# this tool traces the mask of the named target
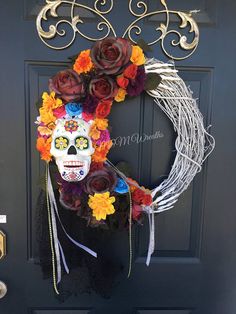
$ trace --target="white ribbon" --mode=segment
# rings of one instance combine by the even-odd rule
[[[56,258],[57,270],[57,282],[58,284],[61,280],[61,258],[66,272],[69,273],[69,269],[67,265],[63,249],[58,238],[56,219],[56,215],[59,221],[63,231],[70,241],[75,245],[80,248],[84,250],[88,253],[95,257],[97,257],[97,253],[73,239],[66,231],[64,226],[60,218],[56,201],[52,185],[49,168],[48,167],[48,171],[47,176],[48,176],[47,185],[48,195],[50,203],[51,211],[52,230],[53,234],[54,245]]]

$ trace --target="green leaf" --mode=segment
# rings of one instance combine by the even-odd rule
[[[155,73],[148,73],[147,76],[144,89],[147,90],[152,90],[156,89],[161,82],[162,79],[161,78],[159,74]]]
[[[137,41],[137,45],[145,52],[151,52],[153,51],[151,47],[142,39],[140,39]]]

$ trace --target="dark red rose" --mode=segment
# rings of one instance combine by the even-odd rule
[[[102,76],[102,77],[95,78],[91,80],[89,87],[89,91],[91,95],[101,100],[111,99],[115,97],[118,91],[118,87],[115,81],[111,78],[106,76]]]
[[[94,64],[97,69],[102,73],[107,74],[111,74],[115,75],[121,72],[123,67],[129,62],[132,52],[132,47],[131,43],[127,39],[111,37],[102,40],[95,43],[91,50],[91,57]]]
[[[100,170],[96,170],[88,174],[84,181],[84,191],[90,195],[92,195],[95,193],[104,193],[108,191],[113,191],[115,187],[117,182],[117,178],[115,173],[111,168],[105,167],[104,168]]]
[[[84,95],[85,88],[84,87],[83,81],[80,75],[79,75],[74,71],[70,69],[62,71],[59,72],[53,77],[49,80],[49,87],[50,91],[54,91],[58,97],[65,101],[66,102],[72,102],[79,101]]]

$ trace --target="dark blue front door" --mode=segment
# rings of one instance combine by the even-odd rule
[[[147,314],[234,314],[236,308],[235,287],[236,263],[235,186],[234,179],[236,172],[235,159],[236,155],[235,142],[236,95],[235,82],[236,65],[235,61],[236,49],[235,33],[236,29],[236,4],[234,0],[219,1],[173,0],[168,3],[170,8],[180,10],[201,9],[198,18],[201,36],[200,45],[191,58],[176,63],[181,75],[194,92],[194,96],[199,99],[199,105],[206,125],[213,124],[212,133],[216,139],[216,149],[205,166],[202,173],[197,176],[192,185],[183,195],[174,209],[156,217],[156,248],[150,267],[146,267],[145,260],[148,237],[147,223],[135,233],[134,262],[131,278],[127,280],[124,274],[114,289],[111,298],[107,299],[95,294],[79,294],[61,303],[55,297],[50,280],[43,280],[40,267],[35,264],[37,254],[35,234],[36,202],[39,191],[38,180],[45,169],[35,149],[36,131],[34,123],[37,112],[34,103],[47,87],[47,81],[55,73],[65,67],[66,58],[90,47],[91,43],[80,38],[67,50],[57,51],[47,48],[38,38],[35,26],[35,19],[44,1],[28,0],[20,1],[13,0],[0,2],[0,100],[0,145],[1,149],[0,164],[0,214],[7,215],[7,224],[0,224],[0,229],[7,233],[7,257],[0,261],[0,281],[7,283],[8,291],[5,297],[0,300],[0,314],[126,314],[130,313]],[[146,96],[117,105],[113,110],[111,121],[113,138],[139,133],[154,134],[159,131],[164,136],[141,144],[117,145],[109,157],[114,163],[123,159],[133,165],[133,177],[144,185],[152,187],[157,183],[157,178],[168,174],[174,156],[173,147],[174,134],[171,124],[166,117],[153,103],[150,97]],[[114,237],[109,243],[114,256],[119,255],[124,264],[128,266],[128,237],[125,231]],[[128,1],[113,1],[117,8],[112,21],[120,32],[125,26]],[[166,59],[159,46],[155,45],[153,55],[158,59]],[[160,21],[145,21],[152,26]],[[155,6],[154,1],[148,1],[151,7]]]

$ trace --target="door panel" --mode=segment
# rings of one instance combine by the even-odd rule
[[[236,149],[234,144],[236,131],[235,126],[236,111],[235,106],[235,61],[236,48],[235,37],[236,21],[234,15],[236,4],[233,0],[223,1],[169,0],[168,4],[171,9],[188,10],[196,8],[202,10],[196,17],[200,27],[201,39],[199,47],[192,57],[176,64],[181,76],[192,89],[194,97],[198,98],[205,125],[213,125],[211,132],[216,138],[216,149],[195,179],[192,185],[181,197],[175,208],[156,217],[156,247],[151,264],[148,269],[145,264],[148,240],[148,225],[146,220],[143,227],[134,228],[134,262],[131,279],[127,279],[125,269],[110,299],[105,299],[95,294],[83,294],[67,299],[64,303],[60,303],[53,293],[51,280],[43,280],[39,265],[35,265],[38,259],[35,222],[36,218],[36,205],[40,181],[45,169],[35,148],[36,132],[35,121],[37,114],[35,103],[47,86],[48,79],[54,74],[67,66],[67,58],[91,46],[90,42],[80,38],[69,49],[56,52],[43,45],[39,39],[35,27],[35,17],[45,1],[14,0],[0,3],[0,37],[1,41],[0,62],[0,93],[1,97],[0,116],[0,143],[1,147],[0,168],[0,214],[7,214],[7,225],[0,225],[7,235],[8,254],[6,258],[0,262],[0,280],[6,282],[8,289],[7,297],[0,300],[0,314],[77,314],[94,313],[133,314],[235,314],[235,266],[236,262],[235,203],[234,179],[236,171],[235,163]],[[134,139],[124,145],[115,145],[109,157],[113,163],[123,160],[132,165],[132,176],[146,186],[153,187],[167,176],[175,156],[174,146],[175,134],[171,123],[147,95],[113,106],[110,121],[113,139],[130,137],[136,134],[144,135],[163,134],[154,139],[137,144]],[[127,268],[128,262],[128,234],[124,232],[114,236],[111,242],[111,248],[120,256]],[[122,21],[128,21],[127,1],[114,1],[116,12],[123,12]],[[121,35],[125,26],[117,13],[112,15],[113,22]],[[167,60],[158,45],[153,47],[153,55],[162,60]],[[150,29],[161,21],[160,17],[155,17],[145,22],[145,26]],[[95,17],[81,13],[90,20],[86,25],[88,31],[94,30]],[[153,1],[147,1],[151,8],[160,8],[160,4]],[[153,34],[147,30],[145,39],[152,38]],[[175,25],[176,21],[171,17]]]

